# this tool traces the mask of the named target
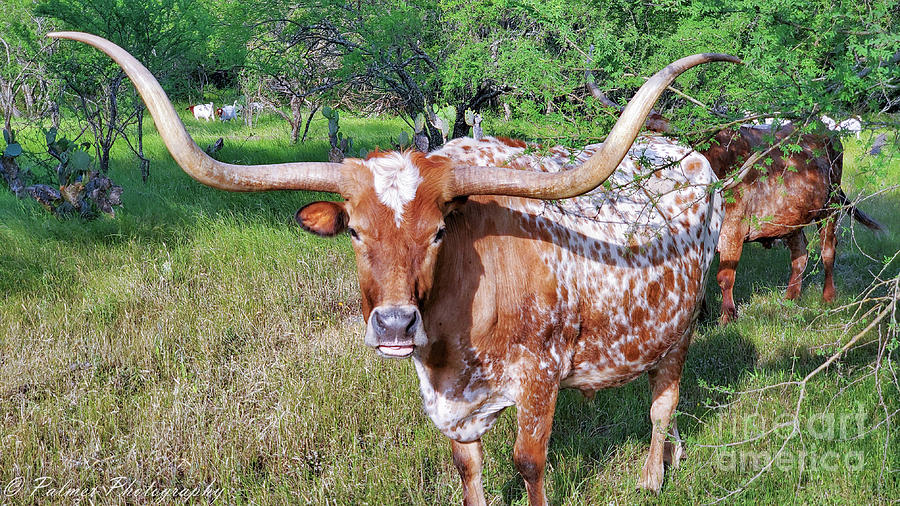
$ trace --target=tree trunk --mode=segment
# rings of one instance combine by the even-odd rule
[[[4,128],[7,130],[11,130],[11,118],[13,115],[14,104],[11,95],[11,86],[0,77],[0,108],[4,117]]]
[[[58,130],[59,128],[60,122],[59,103],[56,101],[50,101],[48,108],[50,112],[52,126]]]
[[[301,142],[305,142],[311,122],[313,118],[319,107],[319,104],[314,104],[307,119],[302,137]]]
[[[142,182],[147,183],[149,177],[150,161],[144,156],[143,149],[143,131],[142,127],[144,111],[144,106],[142,102],[138,101],[136,102],[137,114],[137,124],[138,146],[137,155],[140,160],[140,167]]]
[[[291,127],[291,144],[297,144],[299,137],[299,132],[302,121],[301,101],[297,96],[293,96],[290,101],[290,105],[292,116],[290,121]]]
[[[101,153],[99,159],[99,168],[102,173],[107,174],[109,169],[110,159],[110,153],[116,134],[116,129],[118,121],[118,93],[123,77],[120,75],[114,79],[110,84],[107,97],[108,111],[108,122],[106,132],[101,132]]]
[[[451,138],[469,137],[469,126],[465,121],[465,112],[468,108],[467,105],[461,102],[456,104],[456,116],[451,134]]]
[[[466,103],[460,103],[456,105],[457,113],[452,132],[451,138],[455,138],[468,136],[470,127],[465,121],[465,110],[471,110],[476,113],[480,112],[491,103],[489,102],[508,90],[505,88],[498,88],[489,82],[482,84],[471,98]]]
[[[28,84],[23,84],[22,89],[25,106],[26,114],[31,118],[34,114],[34,108],[33,87]]]

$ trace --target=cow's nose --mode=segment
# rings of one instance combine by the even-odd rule
[[[373,312],[373,328],[378,339],[379,343],[400,343],[412,340],[419,324],[419,319],[417,310],[413,307],[409,308],[376,308]]]

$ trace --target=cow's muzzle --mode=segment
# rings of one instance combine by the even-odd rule
[[[381,306],[374,308],[369,317],[365,337],[365,344],[374,347],[381,356],[391,358],[403,358],[411,355],[417,346],[422,346],[426,344],[426,338],[420,312],[416,306],[406,305],[404,306]]]

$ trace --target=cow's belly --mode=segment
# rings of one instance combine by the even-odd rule
[[[576,365],[567,377],[563,378],[559,385],[563,388],[571,388],[586,391],[593,391],[620,386],[633,380],[645,372],[653,364],[642,364],[638,367],[627,367],[617,366],[611,362],[597,362],[586,360]]]

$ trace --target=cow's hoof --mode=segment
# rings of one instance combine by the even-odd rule
[[[785,299],[788,300],[795,300],[799,298],[801,292],[801,288],[797,288],[789,287],[786,291],[785,295]]]
[[[736,311],[732,311],[728,312],[729,311],[725,311],[720,315],[719,322],[719,326],[725,326],[737,319],[737,315]]]
[[[660,492],[663,480],[664,469],[661,461],[658,465],[651,465],[648,461],[642,470],[641,478],[638,483],[638,488],[650,491],[657,495]]]
[[[731,303],[723,302],[721,309],[721,314],[719,320],[719,325],[724,326],[738,318],[738,313],[735,304]]]

